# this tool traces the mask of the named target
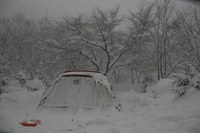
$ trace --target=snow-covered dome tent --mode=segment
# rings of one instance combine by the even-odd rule
[[[115,97],[115,93],[107,79],[105,75],[101,73],[97,72],[89,71],[66,71],[58,76],[52,83],[44,92],[42,96],[42,98],[39,104],[38,108],[59,108],[72,110],[76,112],[80,109],[103,109],[108,107],[112,107],[112,106],[119,110],[121,109],[121,105],[117,102]]]

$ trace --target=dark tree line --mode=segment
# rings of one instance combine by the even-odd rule
[[[173,0],[158,0],[152,3],[147,2],[143,2],[139,5],[137,10],[124,17],[119,16],[119,6],[109,10],[103,10],[96,8],[89,15],[80,15],[76,17],[71,17],[67,16],[58,21],[54,21],[47,17],[40,20],[28,19],[22,14],[18,13],[11,18],[0,19],[0,75],[2,82],[4,77],[12,77],[22,70],[30,78],[37,77],[41,79],[52,79],[59,73],[65,70],[87,69],[101,72],[111,76],[115,75],[120,67],[127,67],[131,72],[133,83],[135,75],[138,82],[141,83],[141,78],[148,74],[157,73],[157,79],[167,78],[171,73],[175,73],[183,69],[189,71],[194,70],[200,73],[200,55],[199,51],[200,43],[200,11],[197,5],[189,7],[187,11],[180,11],[176,8]],[[121,28],[125,21],[128,22],[127,27]]]

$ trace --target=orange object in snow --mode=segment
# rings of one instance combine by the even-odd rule
[[[24,120],[21,122],[19,123],[23,126],[30,127],[34,127],[38,125],[39,124],[41,124],[41,120],[40,120],[30,119],[32,120],[27,121],[29,120]]]

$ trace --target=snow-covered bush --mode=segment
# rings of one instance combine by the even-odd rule
[[[27,79],[25,73],[24,73],[21,71],[15,75],[15,77],[19,82],[20,84],[24,85],[25,84]]]
[[[1,85],[0,88],[0,96],[4,91],[4,89]]]
[[[192,87],[193,87],[198,90],[200,90],[200,74],[194,74],[196,75],[192,76],[192,80],[191,81]]]
[[[141,89],[144,91],[142,92],[146,92],[146,88],[149,86],[150,86],[155,83],[155,81],[153,77],[154,76],[147,74],[149,75],[144,76],[143,80],[142,78],[142,82]]]
[[[174,79],[174,83],[173,83],[176,87],[177,88],[173,91],[179,96],[181,96],[185,94],[189,88],[193,87],[194,88],[198,90],[200,90],[200,74],[198,73],[189,73],[187,74],[175,74],[171,77]]]
[[[180,74],[175,74],[172,76],[174,80],[173,84],[176,88],[175,87],[174,91],[178,97],[180,97],[184,95],[191,86],[191,83],[192,75]]]
[[[26,87],[29,91],[36,91],[44,87],[44,85],[41,80],[37,79],[39,78],[35,78],[32,80],[27,80]]]
[[[149,88],[150,89],[146,92],[151,92],[152,96],[152,97],[157,98],[166,94],[171,93],[171,89],[172,91],[173,89],[174,88],[172,84],[173,84],[173,80],[169,79],[163,79],[159,80],[156,84],[155,87]]]
[[[0,79],[0,96],[5,90],[5,88],[8,84],[7,79]]]
[[[176,75],[176,78],[174,82],[174,85],[176,85],[176,87],[187,86],[189,85],[191,77],[190,77],[186,75],[182,75],[184,74],[180,75]]]
[[[183,86],[181,87],[177,87],[179,88],[175,89],[175,92],[179,98],[180,97],[182,96],[187,92],[188,88],[187,86]]]
[[[27,76],[25,73],[21,72],[20,72],[16,74],[15,77],[18,81],[21,87],[24,88],[25,88],[29,91],[36,91],[44,87],[44,85],[41,80],[40,80],[37,78],[31,79],[31,80],[28,78],[26,78],[30,76]]]

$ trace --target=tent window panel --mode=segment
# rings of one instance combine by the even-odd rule
[[[53,84],[48,87],[47,88],[44,93],[44,97],[48,96],[54,88],[56,86],[57,82],[54,82]]]
[[[98,93],[96,83],[94,80],[93,85],[93,93],[94,101],[93,102],[95,107],[98,107],[100,104],[100,95]]]
[[[55,87],[56,85],[56,83],[54,83],[50,86],[49,86],[43,94],[42,97],[42,99],[39,106],[43,106],[47,103],[47,99]]]
[[[106,107],[111,105],[112,104],[112,100],[113,100],[110,93],[106,87],[100,83],[95,81],[96,80],[88,80],[84,79],[83,82],[83,86],[85,87],[81,89],[82,91],[82,93],[81,98],[82,98],[81,102],[81,106],[90,107],[94,108],[95,107],[99,107],[103,106]]]
[[[100,93],[101,93],[98,88],[97,83],[96,85],[96,81],[94,81],[93,89],[95,92],[94,91],[95,100],[95,104],[98,108],[99,107],[102,105],[102,98]]]
[[[79,97],[78,106],[80,106],[84,107],[86,102],[89,102],[87,101],[86,100],[88,94],[86,93],[89,93],[89,88],[88,88],[91,84],[89,80],[85,79],[82,79],[82,84],[81,82]]]
[[[71,87],[67,80],[63,78],[62,79],[58,88],[57,89],[56,97],[54,102],[58,105],[61,106],[65,106],[67,103],[66,98],[65,100],[66,96],[66,95],[68,92],[69,91],[68,88],[72,88]]]
[[[113,100],[111,95],[107,88],[103,85],[101,83],[97,82],[97,85],[99,90],[101,94],[101,99],[102,97],[101,101],[104,102],[102,104],[106,107],[112,105],[112,100]]]
[[[47,98],[47,104],[45,105],[50,106],[57,106],[58,102],[58,98],[57,98],[59,95],[60,89],[61,87],[59,86],[62,86],[63,82],[62,78],[55,86]]]
[[[47,102],[48,100],[48,106],[70,106],[74,105],[76,99],[78,94],[77,95],[77,90],[79,87],[80,86],[75,86],[73,82],[73,78],[71,77],[65,77],[68,79],[63,78],[57,83],[54,89],[48,97]]]
[[[58,105],[61,104],[62,100],[61,102],[62,94],[62,87],[66,84],[62,81],[64,80],[62,78],[58,85],[57,89],[55,89],[55,98],[54,96],[53,101],[54,105]]]
[[[82,79],[77,77],[66,77],[67,79],[67,86],[66,86],[68,89],[68,93],[66,95],[65,99],[67,102],[67,106],[74,107],[72,106],[77,106],[77,104],[79,97],[80,90]],[[73,81],[77,81],[78,79],[78,83]]]
[[[94,80],[90,78],[83,78],[82,81],[80,96],[79,106],[85,107],[88,108],[93,108],[95,106],[95,102],[98,97],[96,96],[94,88],[95,84],[94,85]]]
[[[54,88],[52,88],[52,90],[47,97],[46,102],[45,106],[46,105],[47,106],[51,106],[55,98],[55,94],[58,86],[59,85],[59,81],[58,83],[56,83]]]

